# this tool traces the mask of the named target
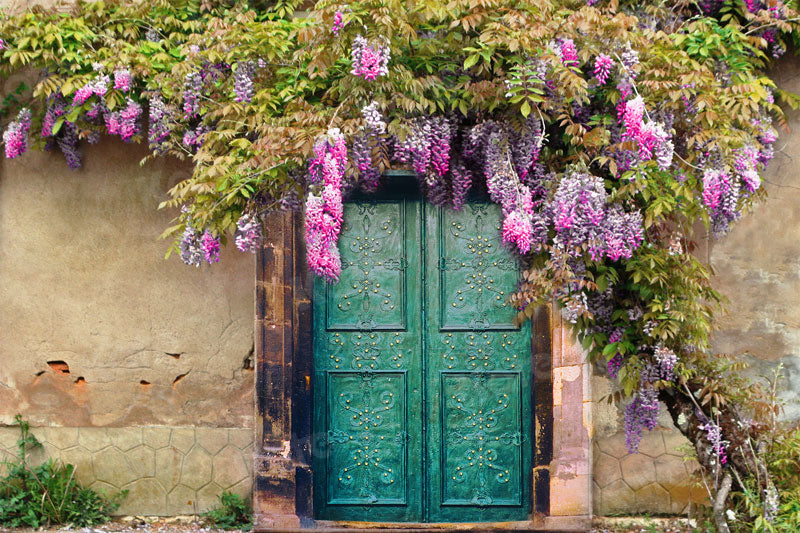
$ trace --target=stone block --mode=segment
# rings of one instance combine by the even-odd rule
[[[621,470],[618,459],[615,458],[606,453],[600,452],[594,456],[594,480],[600,487],[604,487],[622,478]]]
[[[668,489],[673,486],[690,484],[691,482],[686,470],[683,459],[672,455],[664,454],[653,461],[656,471],[656,480],[663,486]]]
[[[116,448],[107,448],[95,454],[93,459],[95,478],[100,481],[103,481],[111,485],[119,487],[126,485],[137,478],[137,474],[131,466],[125,454]]]
[[[167,447],[156,450],[155,454],[156,468],[156,478],[167,491],[171,491],[179,482],[181,473],[181,467],[183,459],[183,454],[177,449],[173,447]]]
[[[97,452],[112,445],[112,442],[106,428],[84,427],[79,429],[79,443],[82,447],[91,452]]]
[[[245,462],[242,452],[233,446],[228,445],[215,456],[213,460],[213,480],[221,487],[226,489],[236,484],[250,475],[249,461]]]
[[[190,452],[184,457],[181,472],[180,483],[195,490],[199,489],[207,484],[211,481],[212,467],[212,458],[206,450],[199,446],[194,446]]]
[[[111,439],[112,444],[120,450],[123,451],[127,451],[134,448],[142,443],[142,428],[109,428],[108,433]]]
[[[109,496],[118,492],[118,489],[114,486],[109,484],[102,481],[94,481],[90,486],[91,489],[96,491],[104,495]]]
[[[127,452],[126,454],[133,470],[138,477],[154,477],[156,469],[155,460],[155,451],[148,446],[140,445]]]
[[[219,497],[223,490],[224,489],[215,483],[210,483],[197,491],[197,502],[196,504],[197,508],[201,513],[219,504]]]
[[[165,491],[161,484],[154,478],[142,478],[134,481],[124,487],[129,491],[127,496],[123,501],[117,513],[121,515],[126,515],[130,514],[163,516],[167,514],[166,497]]]
[[[662,432],[663,431],[656,430],[652,431],[644,431],[642,437],[638,450],[638,453],[646,455],[652,458],[657,457],[665,453],[665,447]]]
[[[187,454],[194,444],[195,440],[195,432],[194,428],[173,428],[170,443],[170,445]]]
[[[624,433],[620,432],[610,436],[595,439],[595,441],[598,445],[601,451],[607,453],[613,457],[620,459],[628,455],[628,451],[626,446]]]
[[[250,445],[254,442],[254,430],[250,428],[232,428],[228,430],[229,432],[229,442],[233,445],[240,449],[243,449]]]
[[[45,441],[60,449],[65,449],[79,444],[79,430],[75,427],[47,427],[43,429],[43,437]]]
[[[648,484],[656,481],[655,473],[655,469],[652,458],[646,456],[641,454],[631,454],[619,460],[622,472],[622,479],[635,491]]]
[[[252,489],[253,485],[251,477],[248,477],[231,487],[226,489],[245,498],[249,501],[252,497]]]
[[[601,515],[624,514],[630,514],[636,500],[634,492],[624,481],[620,479],[610,484],[602,489],[603,497],[600,507],[596,509],[597,514]]]
[[[201,510],[197,507],[196,496],[196,490],[184,485],[177,485],[167,496],[167,514],[172,515],[197,514]]]
[[[680,457],[685,455],[681,450],[686,448],[689,443],[688,439],[684,436],[676,429],[671,429],[673,430],[663,432],[663,436],[665,443],[665,450],[667,454],[674,455]]]
[[[95,475],[92,460],[92,453],[81,447],[75,447],[61,451],[61,459],[64,464],[72,464],[75,468],[75,479],[81,484],[88,485],[97,479]]]
[[[630,510],[633,512],[642,512],[650,514],[662,514],[669,513],[671,509],[670,500],[670,496],[667,490],[657,483],[650,483],[635,491],[635,495],[637,508]]]
[[[145,427],[142,429],[143,433],[143,439],[144,443],[155,449],[163,448],[169,445],[172,428],[166,427]]]
[[[229,430],[225,428],[196,428],[195,435],[197,443],[205,449],[212,456],[221,450],[228,442]]]

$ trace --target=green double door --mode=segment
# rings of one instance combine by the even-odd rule
[[[315,514],[318,519],[370,521],[446,522],[526,520],[529,515],[531,496],[531,349],[529,324],[517,329],[512,321],[516,313],[506,300],[518,283],[518,262],[500,243],[500,210],[493,204],[473,202],[454,212],[400,196],[345,204],[345,222],[339,244],[344,268],[339,283],[331,286],[317,279],[314,300],[315,333],[314,432],[314,488]]]

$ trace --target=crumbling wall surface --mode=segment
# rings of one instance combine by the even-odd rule
[[[158,237],[176,213],[156,210],[168,187],[187,175],[187,166],[169,162],[138,166],[145,150],[110,139],[87,151],[85,168],[72,172],[58,154],[31,152],[18,159],[4,161],[0,167],[0,367],[0,423],[10,423],[18,412],[34,425],[126,427],[141,425],[252,427],[253,383],[250,361],[253,344],[253,256],[241,254],[232,247],[224,249],[220,265],[189,268],[175,257],[164,261],[167,242]]]
[[[57,458],[73,459],[86,482],[131,489],[144,478],[159,486],[156,504],[132,494],[123,510],[144,515],[192,511],[202,488],[212,491],[234,485],[247,494],[251,477],[217,479],[228,463],[242,460],[250,472],[253,417],[253,315],[254,255],[240,253],[232,246],[223,248],[221,262],[215,266],[187,267],[177,258],[163,259],[169,243],[158,238],[177,212],[157,209],[169,188],[191,172],[187,163],[164,160],[138,165],[147,152],[143,147],[105,138],[99,145],[85,149],[84,169],[70,172],[60,154],[31,151],[18,159],[0,161],[0,426],[10,425],[18,412],[43,436]],[[221,470],[184,483],[179,480],[198,465]],[[15,428],[0,428],[2,449],[12,448]],[[183,507],[167,506],[170,501],[184,501]],[[183,485],[183,492],[169,495]]]

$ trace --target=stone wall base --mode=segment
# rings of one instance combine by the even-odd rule
[[[38,464],[50,457],[75,466],[75,478],[84,486],[111,493],[127,489],[129,493],[116,514],[123,515],[166,516],[198,514],[217,504],[219,495],[224,489],[249,497],[252,486],[253,429],[249,428],[174,427],[152,426],[134,428],[54,427],[32,428],[32,434],[44,445],[31,453],[30,459]],[[16,442],[19,436],[18,427],[0,427],[0,459],[10,459],[17,455]]]

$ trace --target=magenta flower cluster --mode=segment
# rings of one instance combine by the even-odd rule
[[[727,233],[731,223],[742,217],[738,205],[741,193],[740,181],[730,174],[724,167],[709,165],[704,169],[702,181],[703,185],[702,199],[705,206],[708,211],[712,221],[712,229],[717,236]]]
[[[220,248],[220,242],[218,238],[208,230],[205,230],[202,236],[201,243],[201,249],[204,255],[205,260],[210,264],[219,262]]]
[[[607,361],[607,369],[608,373],[611,378],[616,379],[619,371],[622,366],[624,361],[622,356],[620,353],[616,353],[612,358]]]
[[[24,108],[19,111],[15,121],[11,122],[3,133],[3,138],[6,158],[12,159],[21,156],[27,149],[27,136],[31,126],[32,115],[30,109]]]
[[[193,152],[201,147],[209,130],[205,125],[199,123],[195,128],[187,127],[183,134],[182,143],[187,149]]]
[[[262,227],[261,222],[257,216],[246,213],[241,216],[237,222],[237,228],[235,236],[235,243],[237,248],[242,252],[250,252],[255,253],[260,243],[262,236]]]
[[[677,362],[677,356],[674,351],[660,343],[654,348],[654,356],[658,364],[661,379],[671,381],[675,379],[674,369]]]
[[[533,186],[538,189],[541,185],[536,170],[543,137],[537,117],[529,116],[519,132],[495,121],[484,121],[474,126],[465,139],[464,155],[482,168],[490,198],[502,207],[503,220],[502,233],[503,241],[513,246],[520,253],[527,253],[533,249],[538,250],[547,237],[547,222],[545,213],[536,209]]]
[[[186,75],[184,83],[183,98],[183,109],[185,118],[193,118],[197,116],[199,112],[199,101],[203,79],[200,73],[196,72],[193,72]]]
[[[309,163],[309,177],[311,182],[323,185],[320,196],[309,193],[306,203],[305,224],[305,238],[307,250],[307,259],[309,267],[316,274],[324,277],[330,282],[338,281],[342,268],[340,255],[337,245],[343,219],[342,183],[347,163],[347,148],[344,138],[338,129],[329,129],[327,134],[317,142],[314,148],[314,156]]]
[[[131,90],[132,82],[133,82],[131,72],[127,69],[122,68],[115,70],[114,75],[114,89],[119,90],[123,92],[128,92]]]
[[[655,158],[660,169],[665,170],[672,164],[674,146],[670,135],[663,124],[653,121],[644,122],[645,108],[643,99],[639,96],[625,103],[622,119],[622,124],[624,125],[623,140],[633,140],[637,142],[639,149],[638,156],[640,160],[645,161]]]
[[[140,132],[140,118],[142,113],[142,109],[141,105],[128,97],[125,107],[121,110],[107,113],[105,118],[107,130],[109,135],[119,135],[123,141],[128,142],[136,135]]]
[[[158,153],[164,153],[166,150],[166,142],[168,141],[171,131],[172,114],[166,105],[161,95],[157,94],[150,98],[149,103],[149,120],[148,141],[150,149]]]
[[[337,11],[334,16],[333,24],[332,27],[332,31],[334,35],[338,35],[338,34],[343,27],[343,15],[341,11]]]
[[[607,55],[601,53],[596,57],[593,72],[600,85],[605,85],[611,73],[614,63],[612,59]]]
[[[74,93],[72,105],[74,106],[81,105],[93,95],[100,97],[104,96],[108,90],[110,79],[108,75],[101,75],[80,88]]]
[[[567,67],[576,67],[579,62],[576,47],[572,39],[564,39],[560,45],[560,55],[562,63]]]
[[[64,115],[66,111],[66,105],[59,91],[47,97],[47,101],[45,114],[43,121],[41,135],[43,137],[49,137],[53,135],[53,128],[58,118]]]
[[[356,76],[361,77],[367,80],[374,80],[380,76],[384,76],[388,74],[388,63],[390,59],[390,48],[385,44],[370,43],[363,36],[359,35],[353,40],[351,52],[352,68],[351,73]]]

